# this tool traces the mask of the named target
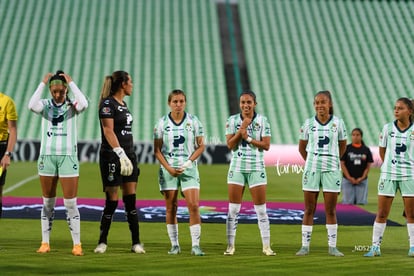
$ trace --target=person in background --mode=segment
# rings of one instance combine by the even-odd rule
[[[352,143],[348,144],[345,152],[341,159],[341,167],[343,172],[342,189],[342,204],[357,204],[362,205],[367,204],[368,190],[368,175],[373,159],[371,151],[364,143],[362,138],[364,134],[360,128],[356,128],[352,130]]]
[[[13,150],[17,140],[17,124],[18,116],[15,105],[13,99],[3,93],[0,92],[0,154],[1,158],[0,165],[0,219],[2,216],[2,207],[3,187],[5,184],[8,166],[9,168]]]
[[[364,255],[366,257],[372,257],[381,256],[381,252],[380,248],[385,230],[387,221],[396,192],[399,190],[402,195],[409,239],[409,245],[408,256],[414,257],[414,156],[414,102],[408,98],[402,97],[395,102],[394,111],[395,120],[384,125],[379,137],[379,155],[383,162],[380,169],[380,177],[378,183],[378,209],[373,227],[372,240],[372,245],[369,252]]]
[[[88,106],[88,100],[77,86],[70,76],[59,70],[55,74],[47,73],[35,91],[30,100],[28,106],[31,111],[42,116],[41,141],[40,155],[37,162],[38,168],[38,172],[42,189],[43,203],[41,215],[42,242],[40,248],[36,251],[39,253],[46,253],[50,251],[50,237],[54,216],[54,210],[56,203],[56,192],[58,180],[61,184],[63,193],[63,200],[66,211],[67,220],[73,241],[73,245],[72,254],[76,256],[83,255],[80,238],[80,216],[77,204],[77,196],[79,176],[79,164],[77,152],[77,115],[85,110]],[[46,99],[41,99],[42,93],[44,89],[48,85],[52,98]],[[71,99],[68,95],[68,87],[72,91],[74,99]]]
[[[336,213],[337,198],[341,188],[342,173],[340,163],[340,158],[344,153],[346,149],[347,132],[343,120],[333,114],[333,103],[330,91],[320,91],[314,97],[313,105],[315,109],[316,115],[306,120],[300,129],[299,142],[299,152],[305,161],[304,172],[302,178],[302,189],[304,193],[304,199],[305,207],[302,225],[302,246],[296,254],[298,256],[303,256],[308,255],[313,227],[314,214],[316,209],[320,189],[322,188],[326,215],[326,226],[328,237],[328,254],[334,256],[341,257],[345,255],[337,249],[337,231],[338,227]]]
[[[199,209],[199,202],[200,180],[197,164],[197,160],[201,155],[205,149],[204,140],[204,132],[203,125],[197,117],[185,111],[187,100],[184,91],[177,89],[171,92],[168,96],[168,104],[170,108],[170,112],[159,119],[154,128],[154,155],[160,163],[159,178],[159,184],[160,190],[164,197],[166,206],[166,218],[167,232],[172,246],[168,254],[175,255],[181,252],[178,236],[177,203],[178,193],[180,189],[186,201],[189,213],[189,221],[192,244],[191,254],[197,256],[202,256],[205,254],[200,247],[201,227],[201,219]]]
[[[246,186],[248,187],[252,197],[255,211],[257,215],[258,225],[262,241],[262,252],[267,256],[273,256],[277,254],[271,249],[270,242],[270,225],[267,213],[266,200],[267,177],[264,162],[264,151],[269,150],[271,133],[270,125],[266,117],[255,112],[257,104],[255,92],[247,90],[242,92],[239,97],[239,105],[241,112],[231,116],[227,119],[226,128],[226,135],[227,147],[232,151],[232,156],[227,176],[229,203],[226,224],[227,248],[223,255],[234,255],[235,251],[235,240],[239,214],[241,207],[243,194]]]
[[[118,204],[118,191],[121,187],[126,218],[128,223],[132,242],[131,252],[141,254],[146,253],[140,239],[139,224],[136,206],[136,191],[138,179],[140,171],[137,165],[137,158],[134,149],[134,145],[132,127],[133,119],[124,98],[132,95],[133,83],[131,76],[126,71],[114,71],[112,75],[106,76],[104,82],[101,92],[99,104],[99,112],[101,135],[100,159],[99,163],[102,182],[106,198],[105,204],[100,223],[100,234],[98,244],[94,251],[96,253],[105,253],[107,249],[107,239],[114,214]]]

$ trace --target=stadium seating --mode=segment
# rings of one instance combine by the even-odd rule
[[[153,128],[157,119],[168,112],[167,97],[170,91],[177,88],[183,89],[188,95],[187,111],[196,114],[205,126],[206,140],[224,143],[225,122],[228,116],[228,108],[218,31],[218,22],[215,3],[211,1],[176,0],[172,1],[157,0],[147,1],[125,0],[116,1],[100,0],[88,0],[58,1],[50,0],[28,1],[1,0],[0,15],[2,50],[0,54],[0,90],[12,96],[17,102],[20,119],[18,132],[21,139],[40,139],[40,119],[27,109],[28,100],[46,72],[62,69],[70,75],[90,100],[90,108],[78,118],[80,140],[95,140],[100,138],[97,108],[100,90],[105,76],[118,69],[126,70],[133,76],[134,88],[132,97],[125,99],[134,117],[134,136],[137,141],[152,141]]]
[[[187,110],[197,115],[205,123],[207,143],[224,143],[225,121],[229,114],[219,35],[219,20],[216,9],[216,1],[194,0],[87,0],[58,1],[50,0],[2,0],[0,7],[0,39],[2,46],[0,53],[0,90],[12,96],[17,104],[20,117],[18,127],[19,139],[40,139],[40,119],[27,110],[27,102],[46,72],[62,69],[70,75],[90,99],[90,108],[78,119],[80,140],[96,140],[100,138],[97,109],[99,95],[104,76],[120,68],[131,73],[134,81],[134,94],[126,100],[134,116],[134,137],[140,141],[151,141],[153,125],[160,116],[168,112],[167,95],[172,89],[180,88],[187,92],[188,100]],[[403,96],[413,96],[414,86],[411,74],[414,68],[414,39],[410,27],[414,25],[414,5],[409,1],[377,1],[335,0],[316,1],[296,0],[238,0],[244,45],[251,88],[258,94],[258,111],[267,115],[272,126],[272,144],[296,144],[301,123],[314,114],[312,103],[316,91],[328,89],[333,92],[335,113],[344,119],[348,128],[361,127],[365,132],[364,141],[370,145],[377,145],[377,135],[383,124],[393,119],[392,109],[396,98]]]
[[[409,75],[414,70],[413,47],[414,39],[409,28],[414,22],[414,5],[409,1],[346,1],[262,0],[258,1],[238,0],[251,87],[258,93],[260,111],[267,114],[273,127],[273,143],[284,144],[297,143],[298,130],[304,119],[313,115],[313,95],[319,90],[329,90],[333,93],[335,114],[343,118],[349,130],[355,127],[361,127],[364,131],[364,139],[367,144],[376,145],[378,133],[386,122],[393,120],[393,108],[396,98],[404,96],[413,97],[414,84]]]

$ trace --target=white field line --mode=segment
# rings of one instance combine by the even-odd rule
[[[32,176],[27,178],[15,184],[8,188],[3,191],[3,194],[6,194],[18,188],[35,179],[39,177],[38,175],[34,175]]]

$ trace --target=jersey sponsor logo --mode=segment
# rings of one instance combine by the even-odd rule
[[[325,144],[326,145],[329,144],[330,140],[329,137],[325,136],[319,136],[318,145],[319,148],[323,148]]]
[[[133,118],[131,114],[129,113],[127,113],[127,125],[131,125],[133,121]]]
[[[398,154],[406,152],[407,148],[405,144],[397,144],[395,150],[396,154]]]
[[[64,116],[62,115],[58,116],[57,118],[53,118],[52,120],[52,124],[53,126],[57,126],[59,122],[60,123],[64,121]]]
[[[124,130],[122,130],[121,133],[121,135],[125,136],[128,135],[132,135],[132,131]]]
[[[185,141],[185,137],[181,135],[177,136],[174,136],[173,146],[175,147],[179,147],[179,145],[184,143]]]

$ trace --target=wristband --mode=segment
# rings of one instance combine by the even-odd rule
[[[247,136],[249,137],[245,140],[249,143],[251,143],[253,139],[251,138],[253,137]]]

